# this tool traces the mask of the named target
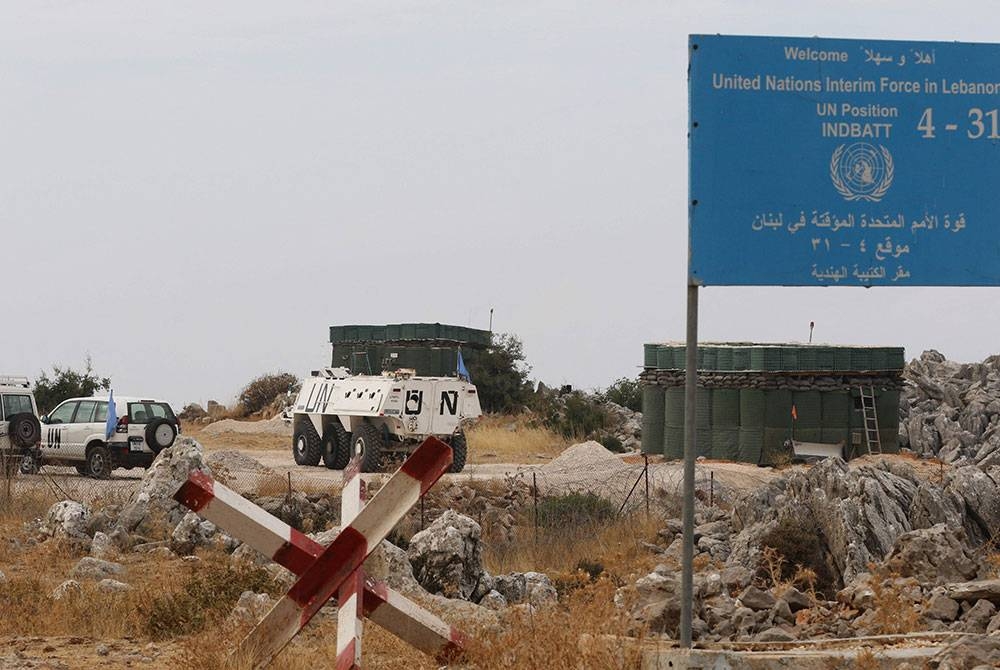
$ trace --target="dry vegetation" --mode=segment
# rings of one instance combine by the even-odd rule
[[[497,415],[489,415],[484,417],[468,430],[469,463],[529,463],[539,458],[546,459],[555,457],[571,444],[570,440],[546,428],[532,425],[526,418]]]
[[[200,552],[198,562],[131,553],[115,557],[128,571],[120,578],[135,588],[122,594],[99,592],[93,582],[83,582],[83,593],[55,601],[50,596],[83,554],[70,544],[30,542],[24,524],[44,514],[56,496],[40,488],[36,495],[0,505],[0,568],[8,578],[0,587],[0,659],[16,650],[32,658],[57,659],[71,668],[134,666],[139,657],[151,657],[154,667],[243,668],[248,664],[227,660],[228,652],[246,631],[247,624],[235,624],[226,618],[242,590],[280,592],[263,570],[232,568],[225,554],[215,551]],[[540,569],[554,578],[561,595],[559,604],[533,614],[511,609],[499,628],[470,630],[475,639],[466,659],[472,667],[635,668],[638,643],[622,636],[635,633],[614,601],[615,590],[651,568],[656,560],[640,543],[652,539],[664,521],[639,515],[540,528],[537,541],[529,518],[520,520],[516,541],[487,549],[484,558],[491,573]],[[279,669],[300,670],[332,666],[337,622],[331,611],[324,610],[273,666]],[[441,664],[404,644],[375,625],[366,626],[365,667],[373,668],[437,669]],[[97,655],[98,642],[111,650],[107,655]]]

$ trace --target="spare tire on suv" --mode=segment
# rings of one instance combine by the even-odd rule
[[[177,436],[177,429],[173,422],[161,417],[154,419],[147,424],[144,435],[145,440],[151,451],[157,454],[164,449],[170,447],[174,442]]]
[[[10,440],[15,446],[22,448],[31,448],[38,444],[41,438],[41,434],[40,423],[37,417],[30,413],[18,413],[9,417],[9,425],[8,432]]]

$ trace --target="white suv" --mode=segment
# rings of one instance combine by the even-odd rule
[[[26,449],[31,449],[38,444],[40,437],[40,429],[35,400],[27,377],[4,375],[0,375],[0,456],[5,462],[9,462],[20,455]]]
[[[106,432],[109,401],[97,398],[75,398],[64,401],[49,413],[41,418],[42,432],[39,448],[23,459],[21,469],[23,473],[36,472],[39,466],[47,464],[73,465],[79,473],[100,478],[108,477],[115,468],[149,467],[158,453],[173,444],[180,429],[179,422],[168,402],[151,399],[121,397],[114,400],[118,420],[109,439]]]

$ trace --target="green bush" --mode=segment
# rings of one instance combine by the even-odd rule
[[[614,453],[625,453],[626,451],[623,444],[619,438],[613,435],[605,435],[598,439],[598,440],[605,448]]]
[[[574,492],[562,495],[545,497],[538,503],[538,521],[541,526],[552,528],[565,528],[569,526],[575,526],[600,523],[616,517],[617,509],[611,502],[591,493],[584,493]]]
[[[463,359],[475,385],[483,411],[489,413],[520,412],[530,399],[531,387],[527,377],[532,367],[526,363],[522,341],[514,334],[491,334],[491,346],[484,350],[469,349],[463,352]]]
[[[91,358],[88,356],[85,360],[83,371],[77,371],[68,367],[64,368],[54,365],[52,369],[52,378],[46,372],[41,372],[35,383],[33,391],[38,409],[43,414],[48,413],[64,400],[76,397],[91,397],[98,391],[111,389],[111,379],[107,377],[99,377],[93,370]]]
[[[640,384],[637,379],[621,378],[612,383],[606,390],[598,392],[598,396],[605,400],[627,408],[633,411],[642,412],[642,392]]]

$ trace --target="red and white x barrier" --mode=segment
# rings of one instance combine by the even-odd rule
[[[336,670],[358,670],[361,666],[361,642],[364,616],[362,604],[365,576],[363,568],[358,567],[345,581],[338,591],[338,614]],[[345,526],[354,521],[364,504],[364,484],[360,476],[361,457],[355,454],[345,470],[341,498],[341,525]]]
[[[439,441],[431,438],[422,444],[349,526],[326,548],[258,507],[202,472],[194,471],[176,493],[175,499],[296,574],[301,578],[243,643],[242,651],[255,651],[256,667],[262,667],[305,625],[396,523],[447,468],[451,461],[451,449]],[[373,580],[366,578],[362,603],[365,616],[421,651],[445,660],[464,647],[462,633],[400,594]],[[278,631],[276,638],[269,638],[269,631]],[[280,630],[273,625],[276,620],[284,625]],[[282,618],[274,619],[278,612],[286,612]],[[259,645],[258,639],[275,641]],[[342,559],[347,565],[338,565],[336,558]],[[311,573],[311,583],[303,579]]]

